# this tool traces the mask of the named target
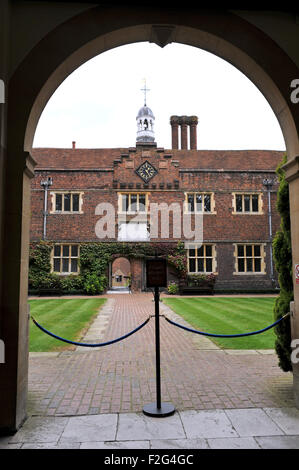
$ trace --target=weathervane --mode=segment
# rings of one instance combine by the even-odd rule
[[[149,89],[147,89],[146,86],[146,79],[144,79],[144,88],[143,88],[140,90],[144,92],[144,106],[146,106],[146,92],[151,90]]]

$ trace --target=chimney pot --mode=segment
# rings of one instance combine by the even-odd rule
[[[76,141],[72,141],[72,148],[75,149],[76,147]]]

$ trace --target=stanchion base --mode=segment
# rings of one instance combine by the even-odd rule
[[[157,417],[164,417],[172,415],[175,411],[174,407],[171,403],[167,403],[163,402],[162,404],[161,402],[161,408],[158,408],[156,403],[154,403],[148,404],[143,407],[143,413],[148,416]]]

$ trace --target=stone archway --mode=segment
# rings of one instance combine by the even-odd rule
[[[200,13],[196,10],[163,10],[152,7],[131,8],[127,7],[106,7],[98,6],[72,17],[55,28],[47,31],[44,36],[30,51],[14,72],[9,82],[7,114],[7,146],[5,154],[5,191],[1,223],[4,228],[1,249],[2,264],[6,267],[5,276],[1,276],[1,330],[6,349],[6,364],[1,370],[1,390],[2,404],[0,414],[0,429],[16,430],[25,418],[26,409],[28,359],[28,321],[27,290],[29,231],[29,212],[30,178],[33,174],[34,162],[30,154],[33,139],[38,120],[49,98],[63,80],[80,65],[95,55],[117,46],[140,41],[151,41],[163,46],[172,41],[202,48],[230,62],[245,74],[263,93],[277,117],[285,139],[289,162],[286,166],[290,189],[293,251],[293,261],[299,261],[299,245],[294,242],[299,239],[299,202],[295,195],[299,193],[299,106],[290,101],[290,82],[299,75],[298,69],[289,57],[267,34],[233,13]],[[293,319],[293,338],[299,338],[299,284],[295,286],[295,311]],[[294,386],[296,398],[299,406],[299,367],[294,369]]]

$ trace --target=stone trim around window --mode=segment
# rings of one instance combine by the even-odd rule
[[[187,252],[187,260],[188,274],[217,274],[217,252],[215,244],[208,243],[204,243],[201,245],[194,245],[193,249],[191,242]],[[190,260],[194,260],[196,271],[190,271],[191,264]],[[198,270],[199,264],[200,262],[203,266],[203,270]],[[207,269],[208,267],[208,263],[211,263],[212,270]],[[190,251],[193,250],[195,251],[191,253],[195,255],[190,257]],[[206,247],[211,247],[211,251],[209,252]],[[212,260],[210,262],[206,260]]]
[[[147,214],[149,211],[149,192],[139,191],[141,192],[135,191],[120,191],[122,192],[118,192],[118,214],[136,215],[137,214]],[[131,208],[132,204],[136,203],[134,202],[132,197],[136,196],[136,202],[137,206],[136,209],[138,210],[123,210],[123,197],[124,195],[128,196],[128,205],[129,209]],[[145,210],[140,212],[139,209],[139,205],[142,198],[139,196],[144,196],[145,202],[144,206]]]
[[[188,191],[184,193],[184,213],[187,214],[197,214],[195,213],[202,214],[218,214],[215,210],[215,196],[214,192],[210,192]],[[210,210],[205,210],[204,203],[202,205],[203,210],[197,211],[196,208],[196,198],[197,194],[202,196],[202,200],[203,202],[205,196],[209,196],[209,200]],[[188,198],[190,197],[194,196],[193,197],[194,210],[189,211],[188,202]]]
[[[239,191],[237,192],[233,192],[232,195],[232,214],[237,215],[262,215],[264,214],[263,207],[263,203],[262,192],[249,192]],[[237,196],[241,196],[242,198],[242,211],[237,211]],[[257,196],[258,198],[257,202],[258,206],[258,210],[252,210],[254,205],[254,200],[251,196]],[[249,196],[249,204],[250,210],[248,211],[245,210],[245,196]]]
[[[234,243],[235,270],[232,275],[246,276],[251,275],[266,275],[266,264],[265,257],[266,259],[265,243]],[[248,271],[247,259],[253,259],[251,260],[260,259],[260,271]],[[238,259],[240,258],[244,259],[244,271],[239,271],[238,264]],[[242,247],[241,246],[245,247],[243,252],[244,256],[238,256],[238,247]],[[258,246],[260,249],[260,255],[254,255],[254,246]],[[246,247],[252,247],[250,256],[246,254]],[[252,262],[255,264],[255,261]]]
[[[81,191],[67,190],[58,191],[50,191],[51,203],[51,207],[50,214],[83,214],[83,198],[84,192]],[[65,200],[64,195],[70,195],[70,210],[65,210]],[[74,195],[78,195],[78,204],[76,200],[76,204],[78,205],[78,210],[73,210],[73,206],[75,205],[75,200]],[[56,196],[61,196],[61,210],[57,210],[58,197]]]
[[[80,245],[72,243],[73,244],[65,243],[56,243],[53,247],[51,253],[51,273],[55,273],[63,276],[68,275],[78,275],[80,272],[79,266],[80,250]],[[67,270],[65,269],[67,265]]]

